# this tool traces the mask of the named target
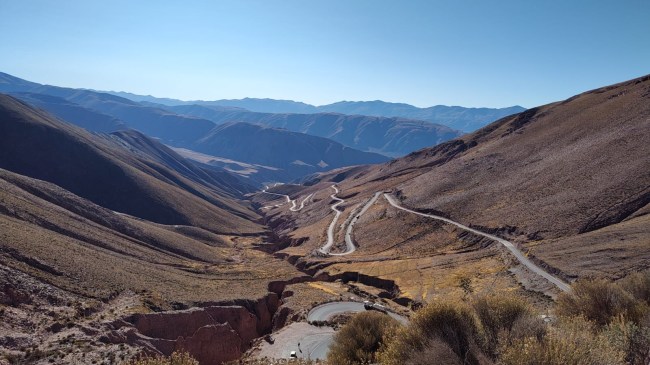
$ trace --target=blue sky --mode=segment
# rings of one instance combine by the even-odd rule
[[[493,1],[271,0],[189,1],[0,0],[0,70],[33,81],[62,86],[124,91],[185,99],[205,99],[260,97],[297,100],[319,105],[342,100],[383,100],[425,106],[438,104],[499,107],[517,104],[530,107],[565,98],[583,91],[650,73],[650,0],[614,1],[545,0]]]

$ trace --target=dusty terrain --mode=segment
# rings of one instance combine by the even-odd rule
[[[478,293],[516,292],[528,297],[540,313],[547,312],[559,288],[528,269],[501,243],[451,224],[413,213],[443,216],[479,231],[507,239],[530,260],[551,275],[566,282],[590,276],[619,278],[630,272],[648,268],[650,256],[650,76],[593,91],[505,118],[462,138],[381,165],[344,168],[302,179],[304,184],[277,185],[256,194],[248,187],[232,188],[230,177],[219,178],[191,164],[169,149],[136,133],[119,133],[106,138],[91,135],[5,97],[0,100],[13,136],[54,135],[59,144],[72,146],[70,154],[33,136],[28,141],[44,144],[42,150],[29,149],[9,138],[0,148],[0,270],[3,286],[0,292],[0,352],[13,363],[62,363],[95,362],[114,363],[139,353],[168,354],[175,350],[188,350],[204,364],[235,359],[247,352],[254,357],[287,352],[262,346],[263,336],[306,318],[309,309],[321,302],[370,299],[404,312],[439,298],[463,298]],[[121,210],[97,198],[111,186],[101,180],[101,169],[89,169],[88,160],[119,172]],[[333,244],[329,252],[320,250],[327,242],[337,203],[340,214],[332,229]],[[344,238],[354,217],[358,217],[350,236],[357,250],[350,252]],[[383,192],[391,194],[406,211],[389,204]],[[296,334],[286,329],[278,334],[295,343]],[[360,215],[361,210],[378,192],[382,194]],[[65,175],[72,168],[75,180]]]
[[[133,130],[101,136],[91,134],[2,95],[0,99],[1,132],[0,180],[0,358],[13,363],[114,363],[139,354],[169,354],[175,350],[187,350],[205,364],[236,359],[249,348],[252,340],[272,331],[285,284],[304,275],[288,263],[255,248],[263,242],[265,232],[257,214],[242,197],[251,189],[233,176],[219,174],[194,166],[171,150]],[[220,344],[205,352],[205,344],[216,340]]]
[[[360,280],[377,284],[377,278],[394,282],[386,296],[426,302],[440,295],[463,295],[468,290],[509,291],[531,289],[553,296],[557,292],[523,268],[501,247],[488,239],[473,236],[450,225],[395,210],[381,198],[362,216],[354,227],[355,253],[341,257],[321,257],[313,252],[325,243],[327,227],[333,218],[329,187],[336,183],[345,202],[338,207],[342,212],[335,231],[339,252],[343,249],[345,228],[355,211],[379,191],[392,192],[402,205],[416,211],[439,215],[510,240],[534,262],[565,281],[592,276],[619,278],[630,272],[647,268],[650,261],[650,234],[647,215],[650,199],[650,75],[641,78],[584,93],[564,101],[535,108],[501,120],[473,133],[435,147],[422,150],[383,165],[341,169],[305,180],[306,185],[287,192],[294,200],[313,192],[316,199],[301,212],[289,212],[281,207],[268,210],[266,218],[288,245],[282,252],[312,273],[337,277],[362,274]]]

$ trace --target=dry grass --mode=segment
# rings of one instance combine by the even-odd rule
[[[613,283],[603,279],[589,280],[580,280],[572,286],[573,290],[571,293],[564,293],[558,299],[557,313],[561,315],[568,316],[575,316],[580,315],[602,326],[607,324],[619,318],[638,323],[650,312],[647,300],[647,295],[650,290],[649,272],[628,278],[621,283]]]
[[[562,319],[550,329],[549,334],[541,341],[533,337],[525,337],[514,341],[503,347],[500,357],[500,363],[506,365],[535,365],[539,364],[558,365],[608,365],[627,364],[625,351],[627,338],[615,338],[613,330],[598,331],[594,324],[579,317],[571,317]]]
[[[471,290],[475,293],[496,293],[517,291],[520,287],[507,271],[507,267],[496,253],[490,250],[477,252],[408,259],[333,264],[325,269],[333,275],[343,272],[358,272],[366,275],[395,281],[400,290],[400,295],[419,301],[430,301],[444,299],[460,299],[466,295],[465,291],[461,286],[463,279],[469,280]]]
[[[468,301],[435,301],[419,311],[408,326],[398,331],[379,356],[382,364],[427,364],[427,359],[438,359],[444,364],[560,365],[646,365],[650,359],[650,313],[648,309],[647,296],[650,271],[632,275],[616,283],[600,280],[583,280],[573,285],[573,293],[561,296],[558,308],[559,317],[550,323],[545,323],[534,311],[530,304],[517,296],[499,295],[477,296]]]

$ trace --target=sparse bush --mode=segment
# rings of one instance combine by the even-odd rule
[[[510,333],[515,323],[524,317],[529,317],[533,314],[530,306],[523,299],[510,295],[491,295],[476,298],[472,302],[472,307],[478,319],[479,328],[481,331],[481,344],[484,350],[491,356],[496,356],[496,352],[500,336],[510,337]],[[523,325],[533,322],[529,320],[525,322],[520,322],[518,328],[519,333],[528,331]]]
[[[627,322],[620,318],[602,329],[602,335],[606,337],[609,342],[615,344],[617,348],[625,353],[625,358],[627,363],[633,365],[646,365],[650,363],[650,317],[646,317],[638,324],[631,322]]]
[[[611,365],[625,364],[625,352],[621,349],[622,345],[618,343],[604,333],[598,333],[595,325],[581,317],[562,318],[549,332],[542,341],[532,337],[517,339],[502,347],[499,363],[505,365]]]
[[[389,337],[393,335],[399,324],[396,320],[385,314],[376,312],[363,312],[354,316],[335,334],[333,343],[328,354],[328,361],[333,364],[347,365],[348,364],[367,364],[375,362],[375,355],[384,345]]]
[[[557,314],[567,316],[583,316],[587,319],[595,322],[599,325],[605,325],[617,317],[622,316],[627,319],[632,320],[639,320],[641,312],[639,304],[631,294],[624,290],[618,285],[603,279],[596,280],[582,280],[572,285],[573,292],[569,293],[563,293],[558,297],[557,308]]]
[[[129,361],[122,365],[199,365],[198,361],[191,357],[188,353],[180,352],[175,352],[169,357],[164,357],[160,356],[143,358]]]
[[[471,308],[463,302],[447,303],[433,302],[419,311],[408,327],[399,331],[395,339],[389,343],[385,351],[380,354],[381,363],[386,365],[409,364],[419,364],[420,353],[427,352],[434,358],[445,356],[449,358],[449,349],[460,359],[463,359],[463,364],[481,364],[483,356],[476,343],[477,327]]]
[[[542,318],[534,315],[526,315],[517,319],[513,324],[508,337],[507,340],[510,341],[514,339],[529,338],[533,338],[539,341],[543,339],[547,332],[548,325],[547,325]]]
[[[632,295],[635,299],[644,303],[647,305],[650,305],[650,270],[644,272],[638,273],[634,273],[622,279],[619,283],[623,289]]]
[[[454,351],[446,343],[439,339],[435,338],[429,341],[421,351],[414,353],[409,359],[404,362],[404,365],[430,365],[433,359],[435,359],[435,363],[441,365],[462,365],[462,361]]]

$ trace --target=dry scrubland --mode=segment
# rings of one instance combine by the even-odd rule
[[[377,312],[366,312],[355,315],[336,334],[326,363],[339,365],[366,364],[425,365],[433,362],[440,364],[513,365],[646,365],[650,359],[650,271],[631,275],[615,283],[602,279],[577,281],[573,286],[573,293],[561,294],[551,316],[541,316],[525,298],[514,295],[473,295],[463,300],[442,299],[433,301],[417,312],[408,325],[403,326],[389,317]],[[246,359],[232,364],[315,364],[320,362],[297,360]],[[128,365],[193,365],[192,361],[180,362],[169,359],[154,359],[149,361],[132,362]]]

